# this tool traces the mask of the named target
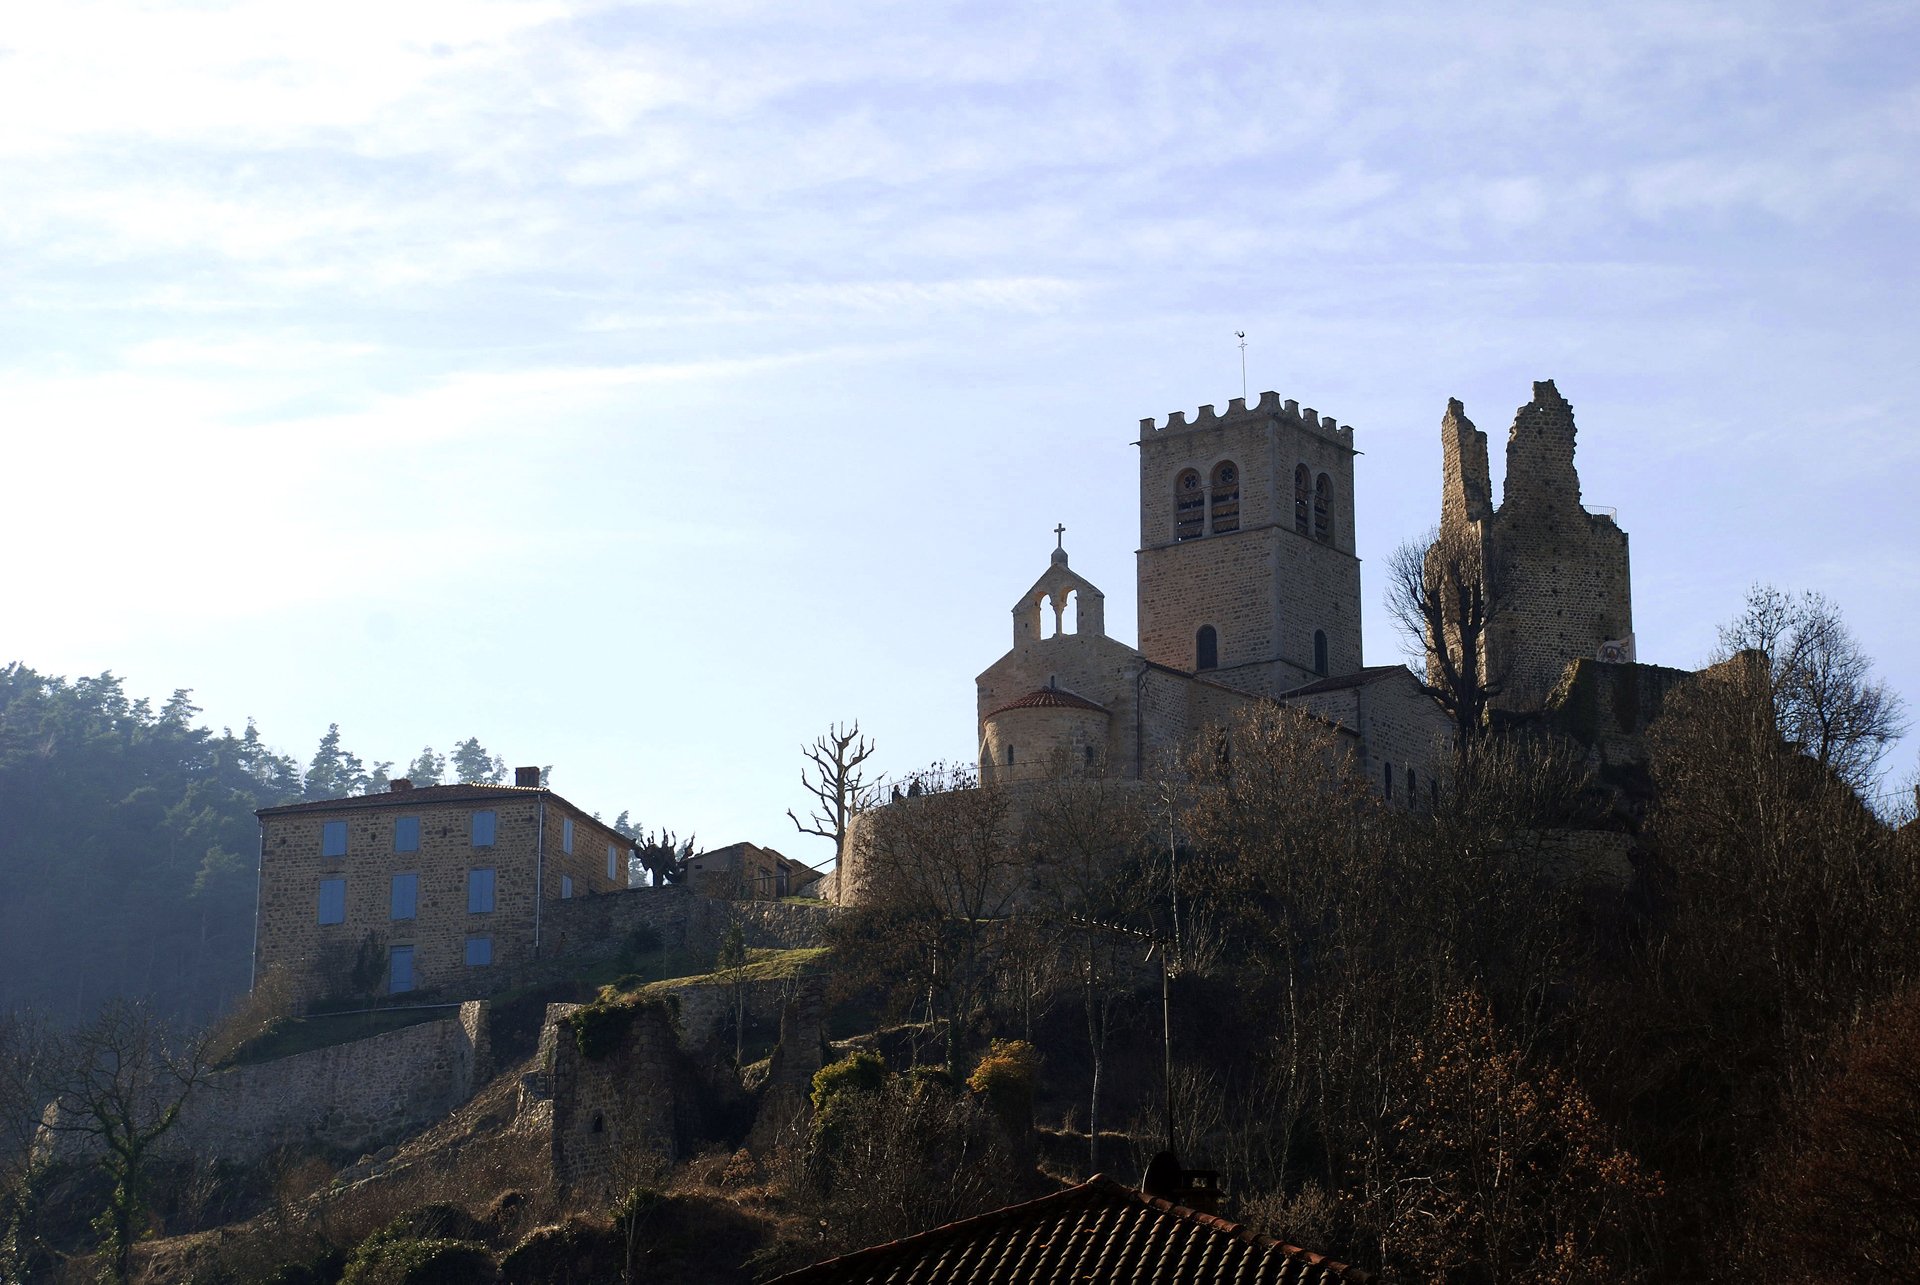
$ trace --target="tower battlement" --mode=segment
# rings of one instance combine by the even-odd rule
[[[1275,391],[1262,392],[1255,406],[1249,407],[1245,397],[1231,399],[1225,414],[1218,413],[1212,404],[1201,405],[1191,421],[1184,410],[1170,412],[1163,427],[1153,418],[1144,418],[1139,421],[1142,438],[1242,423],[1250,420],[1268,418],[1280,420],[1291,426],[1318,433],[1348,448],[1352,448],[1353,429],[1351,425],[1342,426],[1331,416],[1321,416],[1313,407],[1301,408],[1295,399],[1282,400]]]

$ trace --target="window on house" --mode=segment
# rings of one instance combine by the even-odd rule
[[[574,851],[574,821],[570,818],[563,820],[562,837],[562,846],[563,852],[570,854]]]
[[[1218,667],[1218,645],[1217,632],[1212,625],[1203,625],[1196,634],[1196,670],[1210,670]]]
[[[487,847],[495,844],[497,830],[497,813],[492,810],[483,810],[472,813],[471,842],[473,847]]]
[[[1405,782],[1406,796],[1410,808],[1416,808],[1418,803],[1417,792],[1417,779],[1415,769],[1408,765],[1405,772]]]
[[[1179,473],[1175,485],[1175,539],[1182,540],[1198,537],[1204,534],[1206,499],[1198,472],[1190,469]]]
[[[1311,472],[1305,464],[1299,464],[1296,469],[1294,477],[1294,520],[1297,533],[1304,534],[1310,533],[1310,516],[1312,481]]]
[[[420,849],[421,825],[420,818],[416,816],[397,817],[394,824],[393,849],[395,853],[416,852]]]
[[[492,942],[490,936],[468,937],[465,943],[465,963],[469,966],[487,966],[493,962]]]
[[[1394,780],[1393,765],[1389,762],[1384,765],[1384,798],[1390,801],[1393,796]]]
[[[407,920],[416,918],[418,894],[418,875],[414,873],[393,874],[391,882],[390,918],[394,920]]]
[[[494,911],[495,906],[495,870],[491,868],[479,868],[468,871],[468,913],[482,913]]]
[[[1316,478],[1314,486],[1313,511],[1314,537],[1324,542],[1331,539],[1331,511],[1332,503],[1330,475],[1323,473]]]
[[[317,922],[322,925],[343,923],[345,915],[345,878],[326,878],[319,881],[317,915]]]
[[[1015,761],[1015,747],[1010,743],[1006,746],[1005,755],[1005,762],[1007,766],[1012,766]]]
[[[390,948],[389,992],[395,994],[409,992],[415,988],[414,962],[414,947],[410,945],[397,945]]]
[[[1210,506],[1210,530],[1216,534],[1237,531],[1239,512],[1238,466],[1231,461],[1223,461],[1213,470]]]
[[[607,877],[609,881],[618,882],[618,851],[616,845],[610,844],[606,847]]]
[[[1084,761],[1086,766],[1091,767],[1095,765],[1096,759],[1096,747],[1089,745],[1084,747]]]
[[[348,823],[344,820],[336,820],[323,822],[322,839],[322,857],[342,857],[346,855],[347,845]]]
[[[1318,674],[1324,676],[1328,674],[1329,670],[1328,639],[1324,631],[1316,629],[1313,641],[1313,655],[1314,671]]]
[[[571,899],[573,895],[573,882],[570,876],[562,875],[561,880],[561,899]]]

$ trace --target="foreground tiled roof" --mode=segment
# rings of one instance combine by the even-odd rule
[[[1367,1273],[1278,1242],[1233,1223],[1149,1197],[1098,1175],[1078,1186],[903,1239],[831,1259],[777,1278],[770,1285],[1046,1285],[1056,1282],[1137,1282],[1144,1285],[1309,1285],[1368,1281]]]
[[[504,796],[551,794],[546,788],[481,784],[454,784],[418,787],[399,791],[386,791],[364,795],[283,805],[259,810],[256,814],[263,817],[308,812],[349,809],[395,807],[410,808],[439,803],[498,801]],[[567,803],[555,795],[557,801]]]
[[[1321,679],[1307,685],[1282,693],[1281,699],[1360,687],[1392,676],[1397,673],[1410,673],[1404,665],[1387,665],[1363,668],[1350,674]]]
[[[1105,707],[1064,689],[1046,686],[988,712],[985,717],[990,718],[1009,710],[1027,708],[1069,708],[1090,710],[1105,713]]]

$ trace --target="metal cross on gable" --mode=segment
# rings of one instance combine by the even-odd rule
[[[1057,548],[1063,549],[1064,524],[1060,524],[1054,528],[1057,539]]]

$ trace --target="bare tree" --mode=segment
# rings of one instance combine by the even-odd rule
[[[52,1096],[51,1077],[55,1036],[46,1022],[37,1016],[24,1013],[0,1013],[0,1281],[31,1279],[38,1246],[34,1228],[37,1202],[36,1140],[44,1103]]]
[[[787,814],[800,832],[833,839],[836,862],[843,856],[850,819],[871,802],[871,790],[860,767],[874,753],[874,743],[861,734],[857,720],[850,724],[834,724],[802,752],[810,765],[801,771],[801,784],[816,800],[805,823],[790,809]]]
[[[863,895],[836,926],[836,943],[850,971],[898,988],[907,984],[926,1001],[929,1022],[937,1029],[944,1023],[945,1063],[958,1080],[970,1023],[988,992],[995,952],[991,948],[1013,906],[1024,869],[1013,827],[1012,800],[1006,786],[986,784],[902,799],[870,813],[859,836]]]
[[[1101,1172],[1100,1138],[1103,1079],[1106,1050],[1122,998],[1139,978],[1142,938],[1147,936],[1156,884],[1146,869],[1151,830],[1137,786],[1101,777],[1076,777],[1057,769],[1035,795],[1024,844],[1033,873],[1035,909],[1052,921],[1059,933],[1066,971],[1080,990],[1091,1071],[1089,1094],[1089,1173]]]
[[[92,1022],[68,1035],[52,1080],[57,1108],[49,1117],[52,1132],[74,1136],[112,1184],[108,1206],[96,1224],[102,1232],[103,1275],[114,1282],[128,1281],[131,1249],[146,1213],[148,1172],[154,1146],[176,1124],[187,1097],[206,1072],[204,1037],[180,1037],[144,1005],[117,1000],[108,1003]]]
[[[1500,693],[1502,675],[1490,669],[1486,643],[1495,603],[1483,543],[1468,531],[1434,528],[1425,539],[1404,542],[1389,556],[1385,600],[1390,616],[1401,631],[1409,656],[1423,660],[1426,691],[1454,721],[1457,745],[1465,745],[1485,732],[1490,701]]]
[[[1872,662],[1850,633],[1836,605],[1817,592],[1790,594],[1769,585],[1752,586],[1742,614],[1720,630],[1721,660],[1751,649],[1767,656],[1776,719],[1780,735],[1863,793],[1871,788],[1884,750],[1906,730],[1901,699],[1872,674]]]

